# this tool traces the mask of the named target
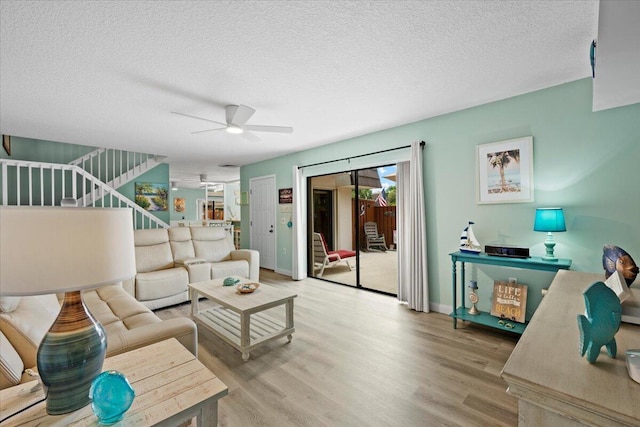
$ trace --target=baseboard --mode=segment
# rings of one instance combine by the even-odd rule
[[[451,306],[443,304],[435,303],[429,303],[429,309],[431,312],[435,312],[449,315],[448,314],[452,313],[453,310]]]
[[[289,277],[290,279],[292,276],[292,271],[290,270],[285,270],[277,268],[273,271],[276,273],[284,275]]]

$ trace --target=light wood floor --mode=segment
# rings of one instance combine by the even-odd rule
[[[517,424],[517,401],[506,393],[506,385],[498,375],[517,341],[514,335],[473,325],[463,325],[454,330],[449,316],[436,313],[417,313],[406,308],[393,297],[310,279],[294,282],[283,276],[262,269],[260,282],[296,290],[298,296],[295,300],[295,332],[291,344],[285,338],[267,344],[253,352],[249,361],[243,363],[240,353],[206,331],[199,329],[199,359],[229,386],[229,395],[220,400],[218,425],[235,427],[260,426],[512,426]],[[190,314],[190,304],[156,311],[161,319]]]

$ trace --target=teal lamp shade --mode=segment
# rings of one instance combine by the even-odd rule
[[[42,381],[47,390],[46,411],[53,416],[76,411],[89,403],[89,390],[92,382],[101,372],[107,345],[106,337],[103,327],[88,310],[82,299],[82,291],[126,280],[136,275],[133,235],[133,218],[131,208],[89,208],[0,206],[0,296],[21,296],[66,293],[59,315],[40,343],[37,354],[37,366]]]
[[[547,237],[544,243],[546,249],[546,253],[543,259],[550,261],[557,261],[554,255],[554,250],[555,244],[552,233],[555,232],[566,232],[566,227],[565,222],[564,213],[562,208],[537,208],[536,211],[534,226],[534,231],[547,232]]]

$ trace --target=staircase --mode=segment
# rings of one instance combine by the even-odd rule
[[[134,202],[97,177],[93,173],[119,185],[130,181],[159,162],[160,158],[153,156],[138,156],[134,153],[132,158],[120,151],[109,157],[107,152],[112,150],[101,149],[104,153],[91,153],[69,164],[58,164],[18,160],[0,159],[1,205],[38,206],[59,206],[62,199],[71,198],[77,201],[78,206],[105,207],[128,207],[133,209],[133,228],[169,228],[168,224],[143,209]],[[125,170],[124,165],[129,165],[129,170]]]
[[[142,153],[111,149],[99,148],[69,163],[79,167],[114,189],[116,189],[127,183],[161,163],[166,157],[159,156]],[[84,195],[83,204],[78,198],[78,204],[84,206],[92,202],[90,191],[88,195]]]

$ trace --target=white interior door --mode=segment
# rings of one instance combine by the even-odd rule
[[[266,177],[254,178],[250,180],[250,193],[249,197],[250,213],[250,247],[260,253],[260,267],[268,269],[275,270],[276,258],[275,254],[276,242],[276,234],[275,230],[276,220],[276,211],[275,207],[276,201],[275,176],[268,176]]]

